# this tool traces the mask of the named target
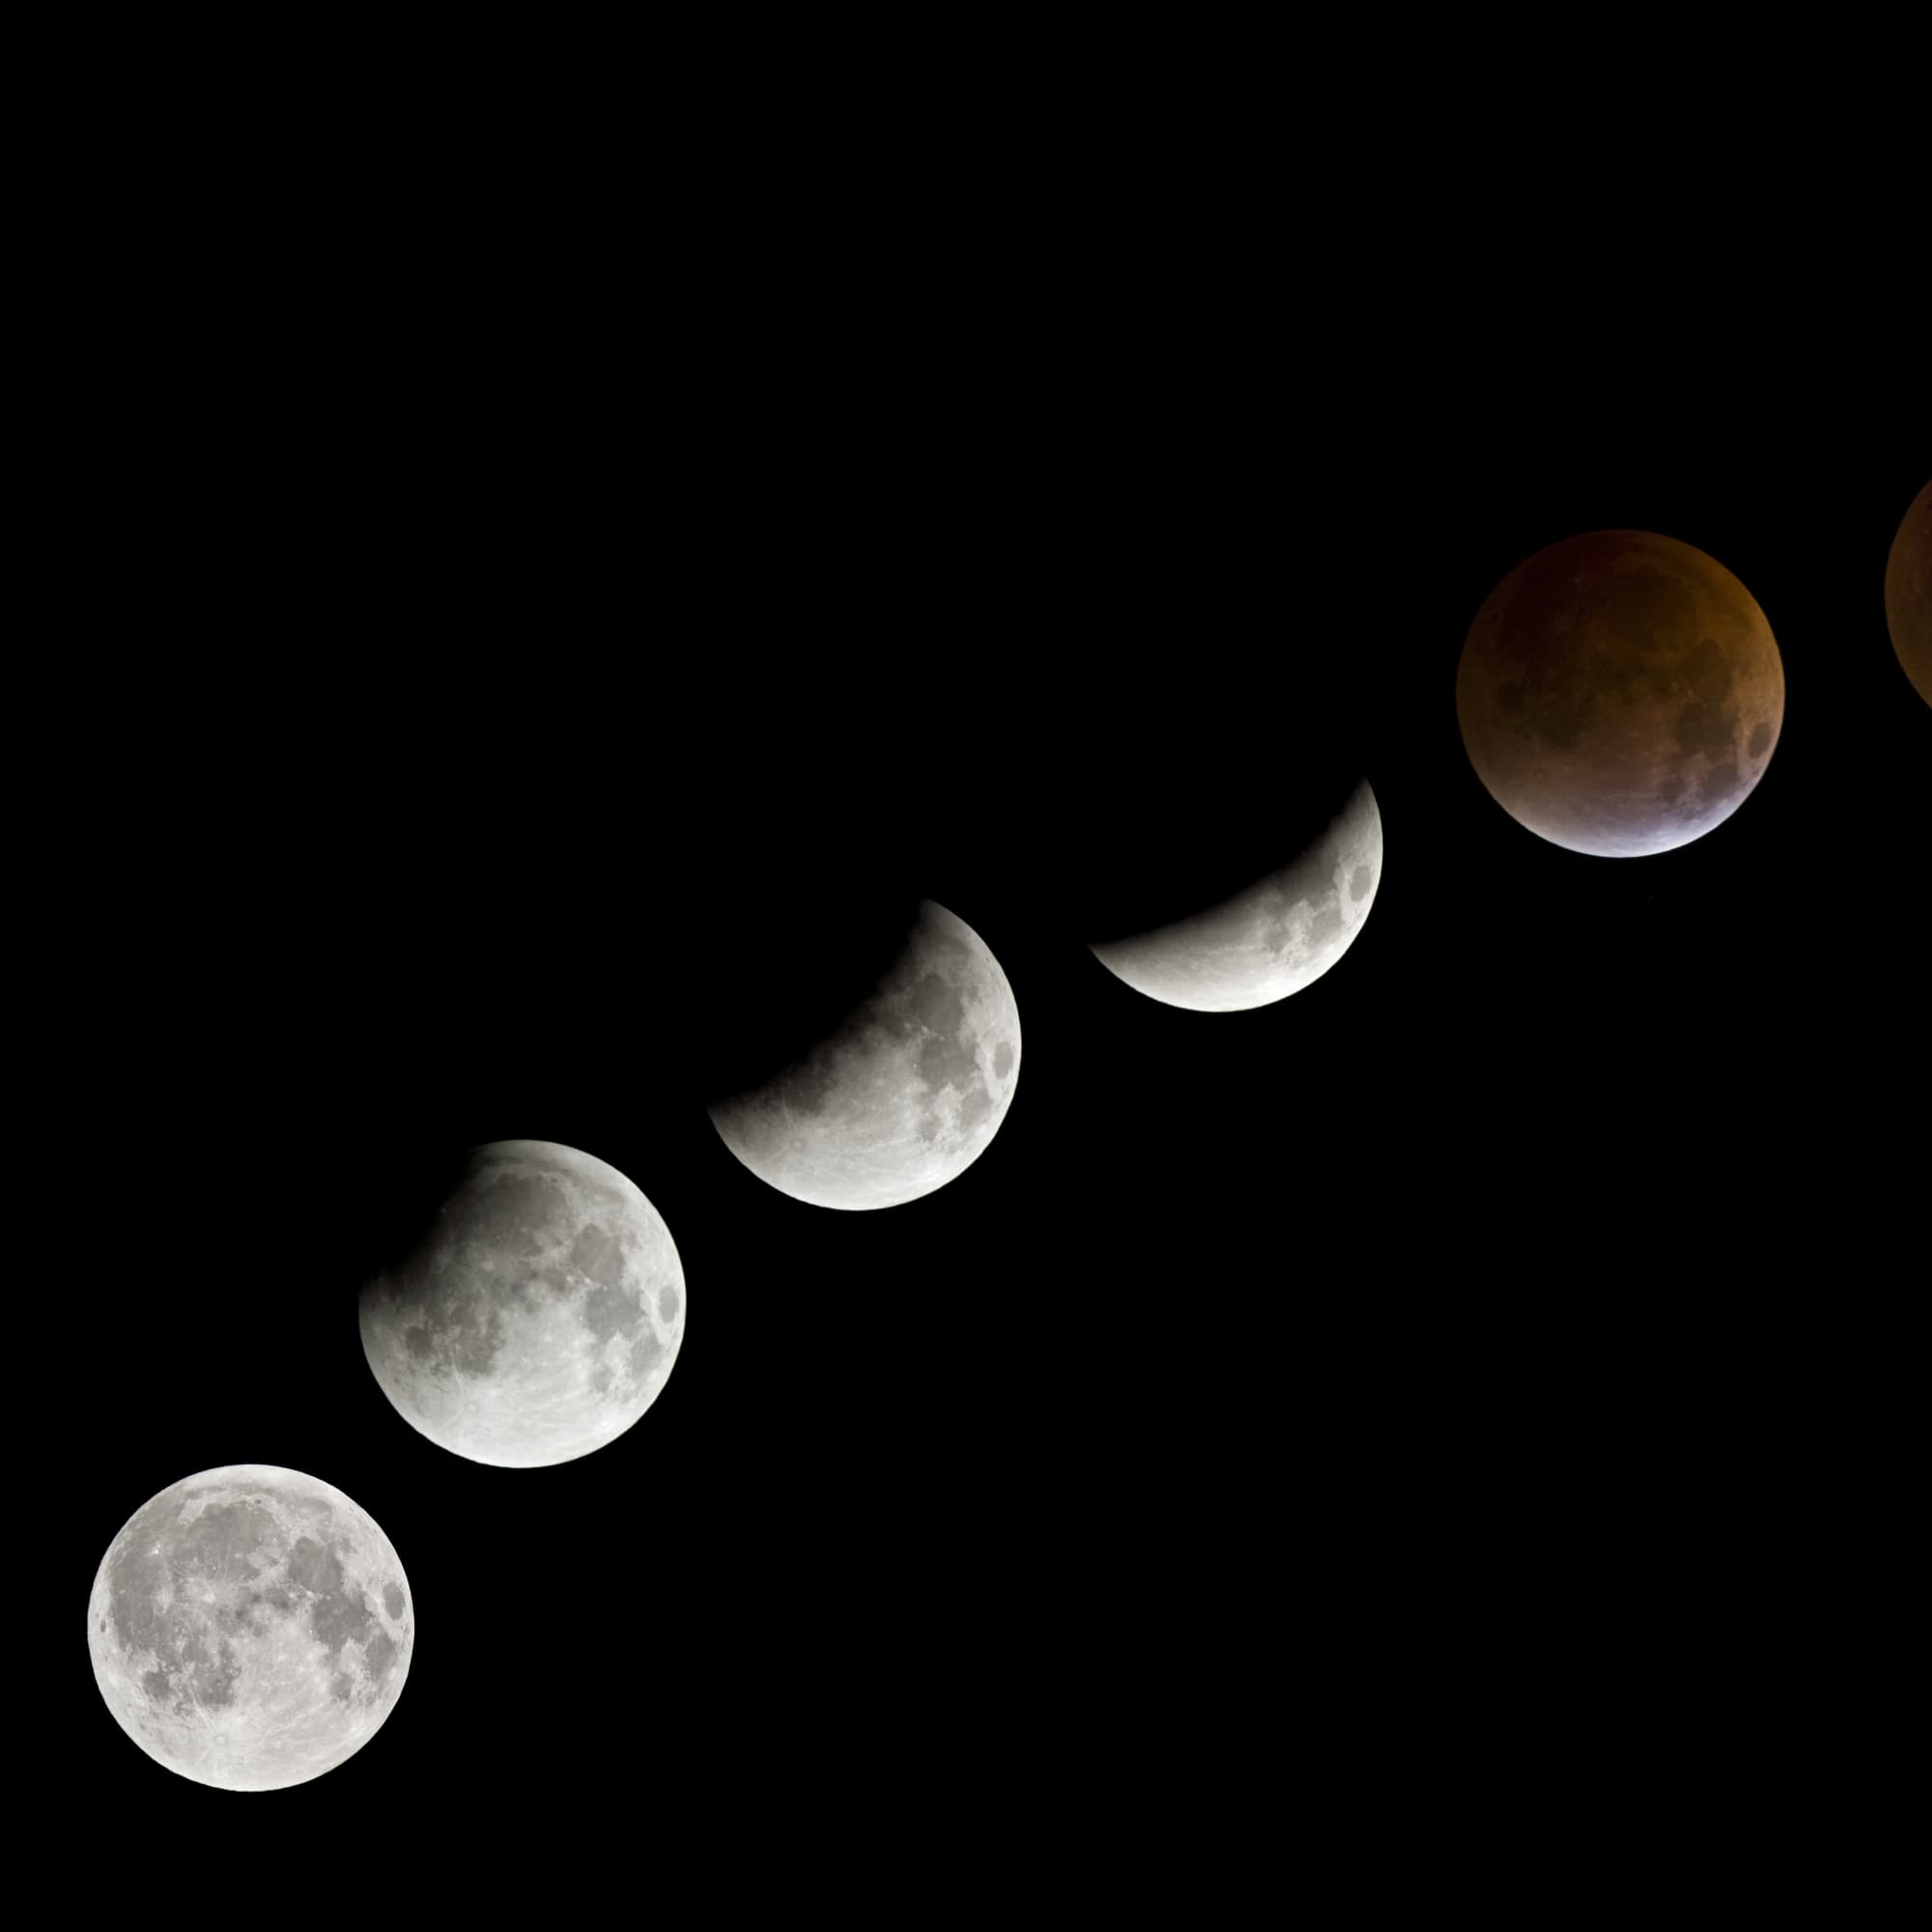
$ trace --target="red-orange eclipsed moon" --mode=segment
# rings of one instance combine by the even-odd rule
[[[1932,482],[1928,482],[1911,504],[1893,541],[1887,569],[1885,590],[1888,623],[1895,653],[1920,697],[1932,705]]]
[[[1490,593],[1470,627],[1458,670],[1458,710],[1465,746],[1481,781],[1511,816],[1539,836],[1570,850],[1610,857],[1650,855],[1686,845],[1729,818],[1761,778],[1778,739],[1785,695],[1781,659],[1766,615],[1736,577],[1699,550],[1666,536],[1610,529],[1566,539],[1524,560]]]

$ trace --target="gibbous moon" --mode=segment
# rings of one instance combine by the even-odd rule
[[[714,1105],[710,1118],[726,1146],[751,1172],[787,1195],[812,1205],[848,1209],[883,1208],[917,1199],[951,1181],[985,1151],[1011,1102],[1019,1069],[1020,1033],[1015,998],[996,959],[978,934],[945,908],[924,900],[902,951],[881,982],[834,1034],[762,1087]]]
[[[1364,780],[1325,831],[1297,859],[1215,907],[1124,940],[1095,944],[1092,949],[1102,964],[1127,984],[1159,1002],[1203,1012],[1249,1009],[1283,999],[1324,975],[1349,949],[1373,905],[1382,867],[1382,829],[1375,794]]]
[[[1758,782],[1778,741],[1784,701],[1783,665],[1768,620],[1742,582],[1708,555],[1672,538],[1637,531],[1609,529],[1560,541],[1523,561],[1490,593],[1470,628],[1460,664],[1456,697],[1464,744],[1481,781],[1509,814],[1538,836],[1573,851],[1613,857],[1657,854],[1690,843],[1729,818]]]
[[[656,1399],[674,1363],[685,1325],[685,1288],[679,1258],[663,1219],[643,1193],[617,1169],[572,1148],[541,1141],[503,1141],[475,1149],[411,1253],[362,1290],[358,1318],[364,1353],[381,1387],[405,1420],[433,1442],[471,1461],[503,1467],[540,1467],[582,1457],[630,1429]]]
[[[1928,483],[1913,501],[1897,532],[1889,554],[1885,587],[1888,623],[1895,653],[1920,697],[1932,705],[1932,483]]]
[[[397,1554],[379,1525],[346,1494],[304,1473],[266,1465],[235,1465],[189,1476],[158,1493],[125,1524],[99,1564],[90,1600],[88,1634],[97,1681],[112,1715],[131,1739],[156,1762],[195,1781],[230,1790],[270,1790],[306,1782],[344,1761],[368,1742],[395,1706],[408,1673],[414,1634],[413,1603]]]

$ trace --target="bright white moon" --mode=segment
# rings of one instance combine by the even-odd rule
[[[945,908],[925,900],[901,953],[876,990],[850,1014],[837,1033],[765,1086],[714,1106],[710,1115],[724,1142],[747,1168],[783,1193],[813,1205],[849,1209],[884,1208],[923,1197],[952,1179],[982,1153],[1003,1121],[1016,1087],[1021,1034],[1012,990],[993,954],[977,933]]]
[[[363,1288],[358,1315],[364,1353],[380,1385],[405,1420],[434,1442],[474,1462],[508,1467],[545,1466],[582,1457],[628,1430],[656,1400],[676,1358],[685,1324],[685,1286],[679,1258],[664,1220],[639,1188],[616,1169],[576,1149],[541,1141],[503,1141],[477,1148],[412,1255]]]
[[[1091,950],[1122,981],[1161,1003],[1200,1011],[1245,1010],[1276,1002],[1303,988],[1328,971],[1350,946],[1374,903],[1382,867],[1382,830],[1374,791],[1364,780],[1321,837],[1294,861],[1209,910],[1127,939],[1094,945]]]
[[[368,1741],[393,1709],[407,1676],[414,1635],[413,1605],[398,1555],[378,1524],[346,1494],[304,1473],[266,1465],[234,1465],[189,1477],[161,1492],[130,1519],[110,1546],[98,1571],[89,1605],[89,1642],[100,1692],[123,1730],[156,1761],[195,1781],[228,1790],[269,1790],[304,1782],[341,1763]]]

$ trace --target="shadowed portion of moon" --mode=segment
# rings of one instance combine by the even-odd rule
[[[1021,1034],[1012,991],[991,952],[974,931],[945,908],[924,901],[891,969],[839,1027],[761,1086],[719,1101],[709,1114],[723,1141],[747,1168],[781,1191],[812,1205],[850,1209],[883,1208],[918,1199],[952,1179],[983,1152],[1004,1118],[1016,1087]]]
[[[828,876],[823,868],[734,867],[732,885],[722,905],[707,910],[701,957],[704,984],[694,1018],[704,1036],[695,1048],[701,1100],[706,1106],[765,1086],[805,1056],[810,1045],[831,1038],[892,971],[919,916],[920,901],[888,867],[867,869],[855,862]],[[784,935],[810,933],[810,946],[786,945]],[[782,971],[773,963],[781,951]]]
[[[1784,691],[1781,660],[1768,621],[1744,585],[1721,565],[1687,544],[1646,532],[1610,529],[1561,541],[1527,559],[1495,586],[1471,625],[1458,671],[1457,703],[1464,743],[1480,779],[1508,813],[1532,832],[1567,849],[1601,856],[1641,856],[1687,845],[1731,816],[1762,777],[1781,729]]]
[[[344,1493],[301,1472],[262,1465],[235,1465],[191,1476],[162,1492],[133,1516],[111,1544],[97,1574],[89,1606],[89,1639],[98,1684],[118,1723],[151,1758],[196,1781],[231,1790],[271,1790],[305,1781],[339,1764],[366,1743],[393,1709],[408,1672],[415,1634],[407,1580],[393,1548],[375,1521]]]
[[[549,1142],[507,1140],[470,1151],[402,1254],[364,1286],[358,1311],[363,1350],[377,1380],[403,1418],[433,1441],[473,1461],[499,1466],[544,1466],[584,1456],[629,1429],[655,1401],[676,1357],[684,1328],[685,1288],[679,1259],[665,1221],[636,1184],[614,1168],[582,1151]]]
[[[1160,1002],[1199,1011],[1246,1010],[1284,999],[1325,974],[1350,947],[1373,904],[1382,869],[1382,829],[1373,789],[1363,780],[1321,836],[1292,862],[1208,910],[1129,938],[1096,943],[1091,948],[1103,965],[1130,986]]]
[[[1932,483],[1927,483],[1910,506],[1895,536],[1889,558],[1884,587],[1889,630],[1898,660],[1920,697],[1932,705]]]

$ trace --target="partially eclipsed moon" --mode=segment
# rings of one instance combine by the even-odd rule
[[[1561,541],[1522,562],[1491,592],[1471,625],[1458,670],[1457,702],[1465,747],[1483,783],[1510,815],[1538,836],[1572,850],[1602,856],[1647,856],[1690,843],[1731,816],[1762,777],[1781,731],[1784,682],[1780,656],[1766,616],[1738,579],[1705,554],[1666,536],[1610,529]]]
[[[713,1106],[710,1118],[726,1146],[749,1170],[783,1193],[813,1205],[849,1209],[885,1208],[925,1196],[957,1176],[985,1151],[1011,1102],[1019,1069],[1020,1029],[1012,991],[995,957],[977,933],[945,908],[925,900],[899,956],[877,988],[834,1034],[764,1086]]]
[[[432,1441],[472,1461],[510,1468],[549,1465],[584,1456],[632,1427],[655,1400],[672,1367],[683,1335],[685,1292],[680,1261],[663,1219],[643,1193],[619,1171],[579,1150],[541,1141],[505,1141],[477,1148],[412,1254],[363,1288],[358,1316],[363,1350],[376,1379],[404,1419]]]
[[[1918,695],[1932,705],[1932,483],[1927,483],[1912,503],[1895,536],[1889,558],[1885,588],[1888,623],[1895,653]]]
[[[110,1546],[98,1571],[89,1605],[89,1642],[99,1686],[111,1713],[129,1737],[156,1761],[195,1781],[231,1790],[269,1790],[304,1782],[341,1763],[367,1742],[391,1713],[408,1673],[414,1634],[413,1603],[397,1554],[377,1523],[347,1495],[311,1476],[279,1467],[236,1464],[186,1478],[158,1493],[129,1520]]]
[[[1201,1011],[1245,1010],[1281,1000],[1324,975],[1348,950],[1372,907],[1382,868],[1382,829],[1375,794],[1365,780],[1321,838],[1292,863],[1214,908],[1124,940],[1096,944],[1091,949],[1105,966],[1127,984],[1162,1003]]]

